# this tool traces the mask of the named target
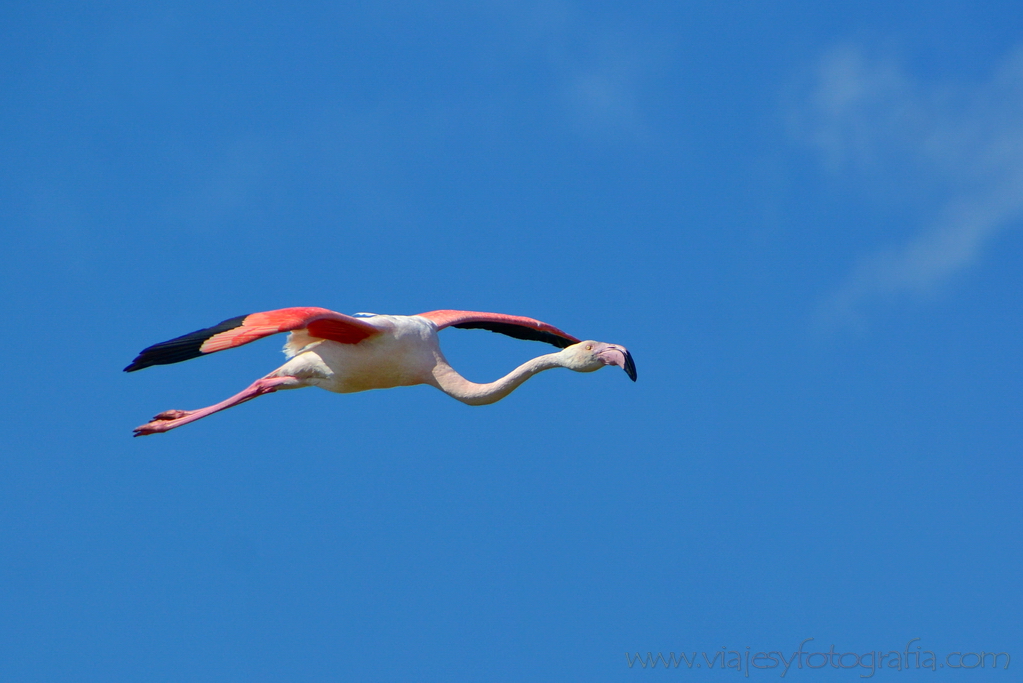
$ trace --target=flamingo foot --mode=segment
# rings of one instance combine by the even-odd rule
[[[199,411],[194,410],[190,411],[184,410],[168,410],[156,415],[150,422],[135,428],[133,436],[140,436],[165,432],[178,426],[185,423],[181,420]]]
[[[295,388],[305,385],[294,376],[269,376],[260,379],[238,394],[215,405],[196,410],[170,410],[159,413],[149,422],[134,429],[134,437],[165,432],[187,423],[193,422],[206,416],[252,399],[265,394],[274,392],[281,388]]]
[[[196,411],[180,410],[169,410],[160,413],[152,418],[153,421],[173,420],[186,416],[195,412]]]

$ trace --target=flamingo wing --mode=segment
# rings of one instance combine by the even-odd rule
[[[156,365],[176,363],[218,351],[239,346],[276,333],[305,329],[310,336],[346,344],[356,344],[367,338],[380,333],[380,329],[365,320],[317,307],[294,307],[240,316],[226,320],[214,326],[197,331],[145,348],[124,371],[130,372]]]
[[[526,317],[495,313],[452,310],[439,310],[417,314],[434,322],[439,330],[449,326],[464,329],[483,329],[520,339],[545,342],[560,348],[564,348],[580,342],[580,340],[547,323]]]

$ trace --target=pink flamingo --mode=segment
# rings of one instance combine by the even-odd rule
[[[232,318],[215,325],[144,349],[124,371],[130,372],[154,365],[175,363],[237,346],[280,332],[291,332],[283,349],[289,361],[229,399],[199,410],[166,410],[135,430],[135,436],[164,432],[268,393],[314,385],[338,394],[428,383],[468,405],[486,405],[502,399],[533,375],[548,369],[562,367],[581,372],[592,372],[606,365],[621,366],[634,382],[637,372],[630,351],[619,345],[580,340],[550,325],[531,318],[483,312],[440,310],[409,316],[364,314],[354,317],[321,308],[299,306]],[[562,350],[527,361],[494,383],[477,384],[463,378],[448,364],[439,346],[437,331],[449,327],[490,330],[520,339],[547,342]]]

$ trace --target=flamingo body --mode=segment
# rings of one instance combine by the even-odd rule
[[[446,362],[441,352],[436,330],[429,320],[416,316],[396,316],[378,315],[368,319],[375,326],[381,329],[381,333],[356,344],[348,344],[315,338],[305,331],[291,332],[285,347],[285,353],[293,357],[274,373],[294,376],[312,385],[337,393],[348,393],[429,383],[433,383],[432,371],[438,362]]]
[[[239,316],[213,326],[152,346],[142,351],[124,371],[130,372],[154,365],[174,363],[233,347],[280,332],[290,332],[283,351],[290,360],[237,395],[215,405],[194,411],[167,410],[135,430],[135,436],[164,432],[267,393],[280,390],[316,386],[339,394],[421,384],[432,385],[466,404],[481,405],[498,401],[536,373],[559,366],[588,373],[607,365],[620,365],[634,382],[637,376],[631,354],[622,346],[592,341],[581,341],[548,324],[526,317],[477,312],[444,310],[409,316],[366,314],[362,317],[349,316],[320,308],[299,307]],[[534,358],[493,383],[477,384],[466,380],[449,365],[440,348],[437,332],[446,327],[486,329],[521,339],[547,342],[562,350]]]

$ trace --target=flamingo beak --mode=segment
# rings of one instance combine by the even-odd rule
[[[625,347],[614,344],[607,344],[604,348],[598,351],[596,355],[607,365],[614,365],[622,367],[631,380],[635,382],[637,378],[637,373],[635,364],[632,355]]]

